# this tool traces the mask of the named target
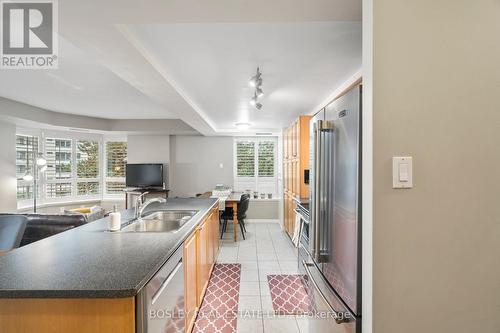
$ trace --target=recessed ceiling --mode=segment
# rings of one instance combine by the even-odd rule
[[[250,122],[254,128],[280,128],[286,126],[299,115],[310,112],[335,89],[359,70],[361,63],[361,24],[357,22],[308,22],[304,23],[230,23],[143,25],[129,27],[136,37],[161,64],[175,84],[183,91],[206,113],[218,130],[233,129],[236,122]],[[263,88],[265,95],[258,100],[265,106],[259,111],[248,104],[255,91],[247,84],[258,65],[263,73]]]
[[[126,0],[113,0],[105,1],[89,0],[59,2],[60,61],[58,70],[2,71],[0,78],[0,96],[58,112],[114,119],[180,119],[204,135],[234,131],[236,122],[249,122],[254,130],[268,129],[273,130],[286,126],[298,115],[310,112],[337,88],[361,68],[361,0],[286,0],[264,1],[222,0],[215,2],[196,0],[173,1],[155,0],[136,1]],[[253,93],[247,83],[259,65],[263,72],[265,96],[262,100],[263,111],[257,111],[247,103]]]
[[[63,38],[59,38],[60,61],[58,70],[3,70],[0,76],[0,96],[49,110],[58,112],[88,116],[111,119],[173,119],[178,118],[177,114],[170,112],[153,101],[148,97],[123,80]]]

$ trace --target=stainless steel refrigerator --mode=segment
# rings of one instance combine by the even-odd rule
[[[357,333],[361,332],[361,121],[361,86],[357,86],[330,104],[311,119],[311,150],[310,212],[309,241],[307,246],[303,246],[301,258],[304,270],[307,274],[307,283],[313,310],[318,313],[323,313],[323,317],[310,318],[310,332],[340,332]]]

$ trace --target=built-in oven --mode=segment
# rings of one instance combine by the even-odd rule
[[[184,273],[182,253],[183,253],[181,245],[148,283],[141,289],[136,297],[136,333],[155,333],[159,332],[178,333],[184,333],[185,329],[184,302]]]

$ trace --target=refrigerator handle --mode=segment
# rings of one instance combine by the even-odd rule
[[[328,224],[331,218],[331,207],[329,207],[332,203],[331,193],[329,193],[333,175],[330,169],[331,165],[330,156],[332,147],[330,147],[334,127],[333,122],[320,120],[315,128],[316,147],[315,152],[315,189],[314,193],[315,199],[314,205],[315,215],[315,223],[313,231],[314,237],[314,241],[313,258],[317,263],[321,263],[327,261],[328,251]]]
[[[305,260],[301,260],[309,281],[311,281],[311,283],[322,299],[322,300],[328,307],[330,311],[331,312],[335,314],[335,322],[338,324],[346,323],[351,321],[343,316],[339,316],[337,311],[331,306],[328,300],[323,293],[314,279],[310,271],[309,266],[315,265],[312,263],[308,263],[307,264]]]
[[[322,144],[321,139],[321,131],[323,120],[318,120],[314,125],[314,154],[315,158],[314,163],[314,190],[312,206],[312,211],[311,218],[313,233],[312,242],[312,246],[311,251],[314,259],[318,262],[320,255],[320,238],[319,221],[321,198],[321,191],[320,187],[321,181],[321,166],[322,162],[321,147]]]

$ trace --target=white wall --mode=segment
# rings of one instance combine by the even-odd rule
[[[15,164],[16,158],[15,145],[16,147],[16,130],[15,125],[0,122],[0,212],[15,212],[17,209],[17,185]]]
[[[202,193],[212,190],[216,184],[222,183],[226,185],[233,186],[234,179],[233,172],[234,153],[233,146],[234,138],[229,136],[225,137],[181,136],[171,136],[170,143],[171,162],[170,172],[171,178],[170,187],[171,191],[170,196],[190,197],[194,196],[198,193]],[[279,219],[279,201],[251,200],[247,216],[248,219]]]
[[[220,183],[232,186],[234,181],[233,176],[233,137],[181,136],[172,136],[170,144],[171,150],[171,178],[170,187],[172,196],[188,197],[193,196],[197,193],[201,193],[212,190],[216,184]]]
[[[129,135],[127,138],[127,163],[157,163],[170,164],[170,135]],[[170,174],[170,171],[166,172]]]

